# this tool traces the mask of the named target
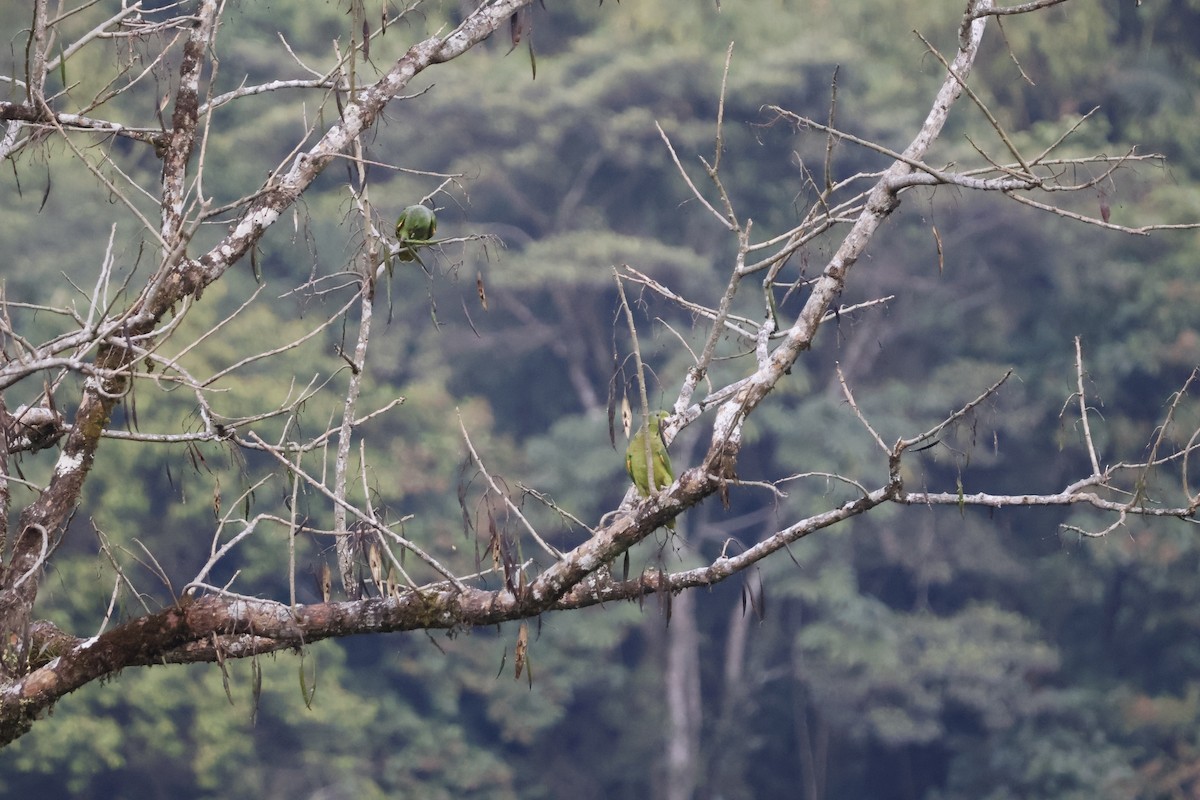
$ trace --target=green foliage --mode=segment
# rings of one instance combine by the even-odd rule
[[[1138,789],[1140,782],[1129,761],[1132,752],[1112,740],[1108,732],[1113,723],[1111,702],[1102,694],[1085,691],[1047,692],[1039,709],[1018,724],[1000,731],[983,745],[964,747],[951,766],[945,789],[930,793],[930,799],[986,798],[990,800],[1008,800],[1012,798],[1119,798],[1133,796],[1148,796]]]
[[[835,611],[828,615],[822,611],[796,637],[807,668],[808,682],[817,709],[837,728],[853,739],[869,738],[889,747],[930,743],[947,735],[946,719],[953,714],[968,716],[986,730],[1004,730],[1039,706],[1039,701],[1029,682],[1056,669],[1057,657],[1022,616],[979,604],[947,617],[895,613],[876,601],[859,597],[834,605]]]

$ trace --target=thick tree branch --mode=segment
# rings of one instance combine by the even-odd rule
[[[711,472],[723,473],[723,464],[735,458],[741,442],[741,428],[746,417],[774,387],[803,351],[809,348],[830,306],[842,292],[849,270],[862,254],[879,226],[899,206],[899,193],[905,181],[939,135],[955,102],[963,92],[963,83],[970,74],[986,27],[986,17],[969,22],[969,35],[961,41],[960,48],[929,112],[917,135],[896,161],[884,172],[868,195],[864,209],[811,289],[811,293],[798,317],[769,358],[717,412],[711,445],[704,462]]]

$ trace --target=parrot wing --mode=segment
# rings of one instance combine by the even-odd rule
[[[397,221],[395,230],[396,236],[401,245],[398,251],[399,260],[408,262],[419,260],[416,254],[416,248],[404,246],[409,243],[426,242],[432,239],[436,231],[437,223],[435,212],[422,204],[407,206],[401,213]]]
[[[646,426],[641,427],[632,438],[626,451],[626,470],[641,496],[645,497],[670,485],[674,480],[672,468],[660,427],[660,422],[668,416],[669,412],[659,411],[649,417],[649,433]],[[647,474],[646,445],[648,434],[650,438],[651,473]],[[675,522],[673,518],[666,523],[668,530],[675,530]]]

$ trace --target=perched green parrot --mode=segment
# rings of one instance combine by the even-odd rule
[[[409,206],[402,211],[396,223],[396,236],[401,245],[396,257],[401,261],[410,262],[417,259],[416,248],[405,246],[411,243],[425,243],[432,239],[436,231],[437,223],[435,212],[424,205],[419,204]]]
[[[626,462],[627,472],[642,496],[649,496],[652,490],[657,491],[670,485],[674,480],[670,459],[659,427],[662,421],[671,416],[669,411],[657,411],[649,414],[650,448],[653,470],[653,488],[648,479],[645,444],[647,426],[640,427],[629,443],[626,454]],[[672,531],[676,528],[673,518],[665,526]]]

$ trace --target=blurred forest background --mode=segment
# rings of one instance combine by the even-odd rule
[[[146,798],[665,798],[670,681],[699,696],[689,733],[699,754],[696,797],[917,800],[1200,797],[1200,542],[1187,523],[1139,520],[1095,541],[1061,531],[1062,522],[1100,529],[1108,522],[1073,510],[995,511],[884,508],[807,539],[745,578],[663,605],[610,605],[539,620],[530,639],[531,682],[512,679],[512,629],[361,637],[264,659],[257,704],[252,663],[142,669],[78,691],[0,757],[3,797]],[[658,121],[690,168],[712,151],[725,51],[732,41],[722,175],[739,210],[763,234],[791,227],[805,186],[799,161],[819,165],[825,139],[768,121],[767,103],[823,120],[836,69],[840,127],[897,149],[909,141],[943,73],[912,31],[951,51],[963,0],[751,0],[597,3],[550,0],[533,12],[536,79],[526,52],[502,38],[435,72],[430,88],[394,105],[370,146],[382,161],[464,176],[439,202],[439,235],[491,234],[499,239],[396,270],[367,390],[376,404],[404,395],[401,411],[371,423],[375,487],[394,514],[413,514],[405,535],[430,547],[470,549],[457,501],[464,453],[456,406],[493,469],[594,523],[628,488],[622,455],[609,445],[606,412],[619,321],[611,267],[624,263],[696,293],[720,292],[736,244],[692,201],[654,125]],[[895,294],[888,306],[838,320],[751,424],[740,477],[815,470],[859,475],[880,469],[874,446],[841,398],[833,366],[839,363],[886,441],[924,430],[1015,366],[1016,379],[955,439],[927,452],[909,488],[1053,492],[1090,471],[1073,415],[1060,413],[1075,388],[1074,337],[1081,335],[1102,463],[1143,458],[1169,401],[1200,362],[1200,235],[1120,236],[979,194],[913,192],[876,242],[845,303]],[[992,29],[974,86],[1023,145],[1050,144],[1066,124],[1099,106],[1072,142],[1072,152],[1160,152],[1169,158],[1079,201],[1090,214],[1104,201],[1119,224],[1200,220],[1200,1],[1082,0]],[[171,579],[187,579],[209,550],[215,485],[234,495],[252,464],[223,448],[155,448],[106,443],[75,521],[133,554],[145,543]],[[94,268],[119,209],[76,161],[30,154],[0,178],[6,208],[0,239],[6,297],[51,302]],[[329,311],[285,294],[317,267],[348,259],[348,198],[336,175],[308,195],[294,225],[279,226],[258,256],[263,299],[193,358],[225,365],[257,336]],[[312,65],[328,65],[349,18],[333,0],[235,0],[218,39],[219,88],[301,74],[279,38]],[[677,535],[639,548],[632,568],[745,546],[797,515],[827,507],[837,490],[808,482],[775,505],[750,493],[687,510]],[[278,162],[304,122],[298,105],[249,100],[217,113],[258,118],[251,137],[211,139],[205,181],[234,196],[262,182],[244,164]],[[91,535],[73,537],[43,588],[40,614],[85,631],[107,607],[113,579]],[[673,331],[688,331],[689,317],[646,293],[637,304],[643,353],[666,407],[692,361]],[[227,385],[226,407],[286,395],[292,381],[338,367],[336,332]],[[249,267],[211,288],[187,322],[200,330],[239,306],[259,283]],[[393,214],[437,187],[436,177],[374,170],[372,202]],[[968,158],[987,124],[964,100],[938,148],[945,162]],[[137,397],[137,426],[157,430],[186,424],[189,403],[166,392]],[[427,4],[385,35],[413,41],[459,14],[454,3]],[[840,144],[833,159],[838,177],[880,167],[879,156]],[[671,448],[677,466],[692,463],[686,429]],[[170,600],[145,570],[148,604]],[[0,0],[4,17],[25,15],[22,0]],[[817,272],[827,253],[818,246],[801,256]],[[0,57],[21,61],[23,41],[11,41]],[[309,542],[304,569],[315,571],[322,554]],[[329,407],[312,408],[312,426],[326,425]],[[477,274],[489,293],[486,311],[476,296]],[[160,169],[147,147],[140,168]]]

